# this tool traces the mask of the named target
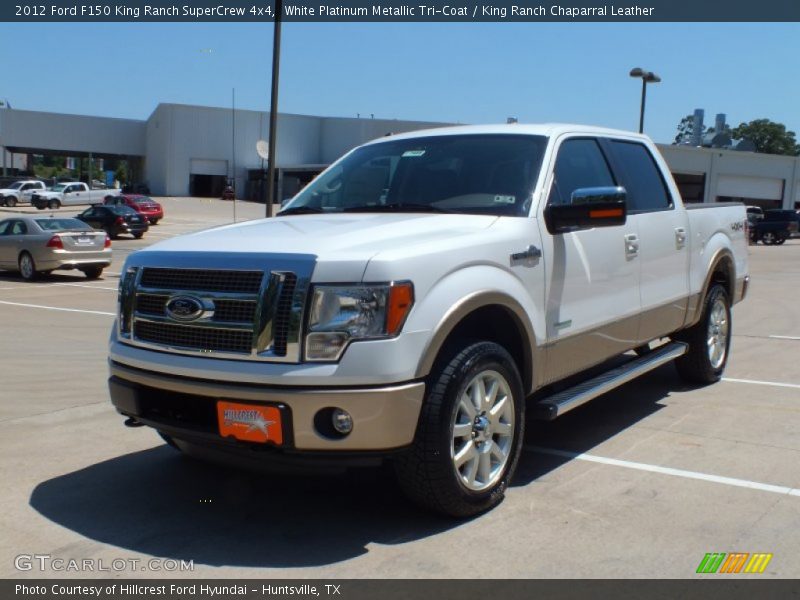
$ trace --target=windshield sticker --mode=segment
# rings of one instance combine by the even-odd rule
[[[513,195],[494,195],[494,204],[515,204],[517,198]]]
[[[409,157],[419,157],[423,156],[426,152],[425,150],[408,150],[402,154],[403,159],[404,158]]]

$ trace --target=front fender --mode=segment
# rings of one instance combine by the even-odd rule
[[[488,265],[478,265],[456,271],[439,280],[416,306],[406,326],[410,331],[427,329],[430,333],[417,366],[416,377],[423,377],[428,375],[448,336],[467,315],[480,308],[490,306],[500,306],[506,309],[517,323],[524,338],[527,351],[526,360],[540,365],[538,350],[540,344],[536,333],[535,316],[541,313],[520,280],[507,271]]]

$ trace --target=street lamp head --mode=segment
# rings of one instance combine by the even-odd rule
[[[661,81],[661,79],[659,76],[652,72],[647,72],[644,76],[643,78],[645,82],[652,83],[657,83]]]
[[[629,74],[632,77],[642,77],[645,75],[645,71],[642,69],[637,67],[632,69]]]

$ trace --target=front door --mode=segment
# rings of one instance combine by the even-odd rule
[[[545,375],[545,383],[554,381],[587,368],[636,345],[639,323],[640,300],[639,291],[640,274],[637,254],[638,232],[635,223],[628,219],[625,225],[598,228],[555,235],[547,233],[541,206],[539,223],[542,230],[543,250],[547,270],[546,327],[547,345]],[[573,137],[561,140],[558,146],[549,187],[548,203],[569,203],[575,189],[620,185],[610,167],[607,157],[596,139],[584,137]]]

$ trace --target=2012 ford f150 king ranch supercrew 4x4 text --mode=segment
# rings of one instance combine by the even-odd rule
[[[240,223],[163,241],[128,257],[120,280],[119,315],[110,340],[110,397],[128,425],[149,425],[181,451],[215,460],[308,465],[357,464],[388,459],[393,463],[401,488],[417,503],[446,514],[466,517],[498,504],[518,463],[527,413],[549,420],[670,360],[686,380],[706,385],[719,379],[726,365],[731,337],[731,305],[745,297],[748,281],[745,207],[736,203],[685,207],[661,155],[646,136],[581,126],[513,124],[446,128],[385,137],[352,150],[299,193],[276,218]]]

